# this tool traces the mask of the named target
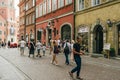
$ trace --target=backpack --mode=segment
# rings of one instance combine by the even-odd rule
[[[64,53],[69,53],[69,48],[66,42],[66,45],[64,49]]]

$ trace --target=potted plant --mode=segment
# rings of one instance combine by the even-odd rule
[[[116,56],[115,53],[115,49],[114,48],[110,48],[110,55],[111,57],[115,57]]]

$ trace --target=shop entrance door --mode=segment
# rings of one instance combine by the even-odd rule
[[[96,25],[94,29],[94,31],[93,35],[94,33],[93,40],[94,38],[93,43],[93,52],[96,53],[101,53],[103,50],[103,29],[101,25]]]

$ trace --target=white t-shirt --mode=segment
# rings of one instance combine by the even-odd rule
[[[42,45],[39,41],[36,45],[37,49],[40,49]]]
[[[58,45],[60,45],[60,40],[57,40]]]
[[[41,47],[43,48],[43,52],[44,51],[46,50],[46,46]]]
[[[21,40],[20,43],[20,47],[25,47],[26,42],[23,40]]]

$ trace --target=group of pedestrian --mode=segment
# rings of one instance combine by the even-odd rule
[[[23,55],[24,55],[24,51],[25,47],[28,47],[29,53],[28,57],[30,57],[32,55],[34,59],[35,55],[35,51],[37,51],[37,53],[36,57],[42,57],[41,53],[40,55],[40,50],[43,50],[43,56],[45,56],[46,47],[44,42],[43,46],[42,43],[39,41],[37,41],[36,45],[34,41],[31,41],[27,43],[23,40],[25,39],[22,39],[19,43],[20,47],[19,45],[20,49],[20,54]]]
[[[81,44],[82,38],[78,36],[76,40],[77,40],[76,43],[73,39],[71,42],[68,40],[64,41],[58,40],[51,40],[50,43],[51,41],[50,46],[50,54],[52,54],[52,58],[51,63],[57,65],[58,65],[57,55],[61,52],[63,52],[65,56],[65,64],[68,65],[70,64],[69,59],[69,55],[71,56],[71,60],[75,62],[77,66],[70,71],[69,70],[69,74],[73,79],[73,73],[76,72],[76,78],[80,80],[82,80],[84,79],[80,77],[81,63],[81,55],[85,54],[83,53],[85,52],[81,50]],[[46,49],[45,42],[42,46],[42,43],[39,41],[38,40],[36,44],[35,45],[34,41],[30,41],[32,42],[28,43],[29,52],[29,56],[28,56],[29,58],[31,54],[32,54],[34,58],[35,49],[37,49],[37,53],[36,57],[41,57],[42,55],[40,53],[41,48],[43,51],[43,57],[45,54]],[[21,40],[20,43],[20,47],[21,55],[23,55],[26,42],[23,40]],[[61,51],[62,50],[64,51]]]
[[[81,50],[81,46],[82,38],[78,36],[76,40],[77,40],[76,43],[73,39],[71,42],[69,40],[63,41],[61,41],[62,46],[61,44],[60,46],[60,43],[57,43],[59,42],[54,40],[52,44],[52,48],[51,46],[52,49],[50,49],[50,53],[52,50],[53,54],[53,55],[51,63],[54,64],[58,65],[58,62],[56,57],[59,52],[60,52],[59,48],[63,48],[63,52],[65,56],[65,64],[68,65],[70,64],[69,59],[69,55],[72,57],[70,57],[72,61],[76,63],[77,66],[70,71],[69,70],[69,74],[73,79],[73,73],[76,72],[76,78],[80,80],[82,80],[84,79],[80,77],[81,63],[81,55],[85,54],[83,53],[85,52]]]

